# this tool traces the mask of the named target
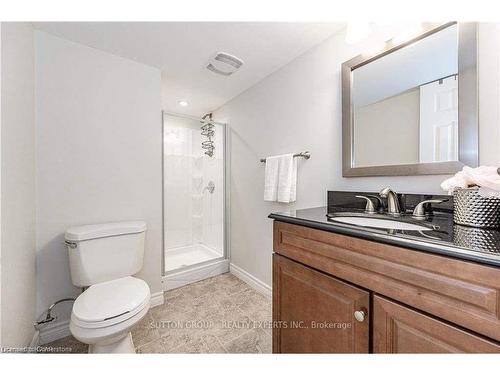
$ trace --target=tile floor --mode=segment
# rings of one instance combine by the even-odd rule
[[[271,299],[258,293],[233,275],[227,273],[170,291],[165,292],[165,301],[163,305],[152,308],[141,322],[132,332],[133,339],[137,353],[271,353]],[[63,347],[67,353],[87,353],[87,347],[70,336],[45,345],[52,348]]]

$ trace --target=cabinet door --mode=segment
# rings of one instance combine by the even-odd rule
[[[379,296],[374,296],[373,301],[373,349],[375,353],[500,353],[500,345],[436,319],[386,299]]]
[[[369,349],[369,293],[332,277],[281,256],[273,254],[273,353],[367,353]],[[355,320],[355,312],[357,318],[363,321]]]

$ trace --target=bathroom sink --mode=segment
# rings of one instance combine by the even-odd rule
[[[429,231],[434,229],[434,228],[422,225],[405,222],[392,219],[376,218],[367,217],[345,216],[330,216],[330,220],[342,223],[375,228],[401,230],[424,231]]]

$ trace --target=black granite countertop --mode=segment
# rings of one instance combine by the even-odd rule
[[[331,220],[327,215],[333,215],[346,212],[363,215],[365,210],[358,208],[335,207],[329,202],[328,207],[311,208],[271,214],[269,218],[285,222],[374,241],[403,247],[472,261],[500,267],[500,231],[468,227],[454,224],[452,212],[435,212],[424,220],[418,222],[412,218],[410,213],[406,213],[398,220],[425,225],[433,229],[424,231],[408,230],[381,229],[342,223]]]

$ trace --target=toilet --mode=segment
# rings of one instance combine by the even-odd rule
[[[132,221],[79,226],[70,228],[65,232],[65,242],[68,249],[71,278],[74,285],[85,289],[78,297],[73,306],[70,323],[70,331],[76,339],[89,345],[89,353],[136,353],[130,331],[148,312],[150,305],[150,289],[146,282],[133,276],[142,269],[143,261],[146,223],[139,221]]]

